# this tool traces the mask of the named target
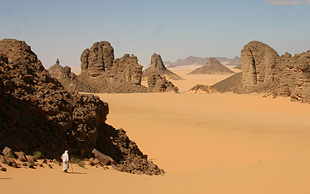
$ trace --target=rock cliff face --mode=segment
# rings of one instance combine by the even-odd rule
[[[258,84],[266,84],[273,80],[276,75],[275,69],[279,59],[279,56],[276,51],[269,46],[261,42],[253,41],[244,46],[241,52],[242,74],[242,83],[246,90],[250,90]]]
[[[174,80],[180,80],[184,79],[182,78],[176,74],[172,72],[166,68],[160,55],[154,53],[151,58],[151,63],[150,67],[143,71],[143,77],[148,77],[152,74],[155,73],[161,75],[162,77],[166,77],[167,79]]]
[[[310,51],[304,53],[298,54],[293,57],[288,53],[280,57],[271,47],[261,42],[253,41],[246,45],[245,45],[241,53],[242,69],[242,86],[245,92],[266,92],[271,93],[275,96],[279,95],[284,96],[290,96],[294,100],[306,102],[310,102]]]
[[[81,72],[83,73],[87,72],[90,76],[95,77],[102,74],[104,72],[109,72],[111,69],[113,65],[114,55],[114,50],[110,43],[106,41],[100,41],[102,42],[98,42],[94,43],[90,49],[85,49],[83,52],[81,56]]]
[[[35,151],[40,151],[45,157],[52,158],[58,158],[66,148],[73,155],[83,157],[90,157],[94,148],[106,155],[110,156],[117,164],[116,169],[124,172],[154,174],[160,174],[163,172],[141,152],[136,144],[130,140],[123,129],[115,129],[105,123],[109,111],[108,104],[101,101],[98,97],[91,95],[81,95],[77,93],[67,92],[62,85],[45,70],[40,61],[25,42],[10,39],[0,40],[0,133],[0,150],[7,146],[11,147],[14,150],[22,151],[27,154],[31,154]]]
[[[208,62],[205,66],[198,68],[188,74],[224,74],[235,73],[223,65],[215,58],[210,58]]]
[[[149,76],[148,77],[148,92],[153,92],[151,93],[158,92],[175,92],[177,93],[179,89],[175,86],[174,85],[173,83],[169,81],[164,77],[157,73],[153,73]]]

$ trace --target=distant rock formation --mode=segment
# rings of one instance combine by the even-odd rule
[[[253,41],[244,46],[241,52],[241,60],[242,72],[234,75],[212,86],[215,89],[220,92],[252,93],[254,92],[265,93],[269,96],[275,97],[278,96],[283,96],[290,97],[292,101],[306,102],[310,103],[310,50],[306,52],[292,56],[288,52],[281,56],[272,48],[266,44],[258,41]]]
[[[164,77],[157,73],[152,73],[152,74],[148,76],[148,92],[153,92],[151,93],[158,92],[175,92],[177,93],[179,89],[175,86],[174,86],[172,82],[169,81]]]
[[[181,66],[185,66],[194,64],[198,64],[203,65],[207,63],[209,59],[207,58],[205,58],[199,57],[190,56],[184,59],[179,59],[175,62],[174,63],[169,65],[168,67],[171,68]]]
[[[205,66],[198,68],[188,74],[224,74],[235,73],[220,63],[217,59],[213,57],[214,58],[210,58],[208,63]]]
[[[173,63],[168,65],[169,64],[165,65],[169,68],[172,68],[182,66],[187,66],[195,64],[198,65],[204,65],[208,63],[209,59],[208,57],[205,58],[199,57],[190,56],[184,59],[179,59]],[[223,64],[227,64],[234,60],[235,59],[231,59],[224,57],[216,57],[217,60],[219,60],[219,62]]]
[[[245,45],[241,53],[242,65],[242,85],[246,92],[266,92],[271,93],[275,96],[279,95],[282,96],[289,96],[293,101],[310,102],[310,50],[305,53],[297,54],[293,57],[288,53],[280,57],[275,50],[263,43],[257,41],[253,41]]]
[[[241,60],[237,55],[236,57],[232,59],[229,63],[226,64],[226,66],[234,66],[235,67],[240,65],[241,67]]]
[[[141,152],[136,143],[130,140],[123,129],[116,129],[105,123],[109,111],[108,104],[101,101],[98,96],[90,95],[83,95],[66,91],[62,85],[45,70],[37,56],[25,42],[11,39],[0,40],[0,142],[0,151],[7,146],[17,151],[21,151],[27,154],[31,154],[36,151],[41,152],[43,157],[59,159],[64,150],[68,149],[71,156],[84,157],[91,157],[93,148],[112,158],[116,163],[115,169],[125,172],[141,174],[157,175],[164,173],[153,162],[148,160],[146,155]]]
[[[76,91],[76,86],[78,81],[76,80],[77,75],[72,72],[70,67],[67,66],[63,67],[60,64],[60,62],[58,58],[56,61],[56,64],[52,66],[48,69],[49,74],[53,77],[57,79],[68,91]]]
[[[149,77],[151,74],[156,73],[161,75],[162,76],[166,77],[167,79],[174,80],[180,80],[184,79],[182,78],[176,74],[167,69],[164,64],[160,55],[155,53],[154,53],[151,58],[151,63],[150,67],[143,71],[143,77]]]
[[[52,73],[51,75],[59,80],[64,86],[67,90],[71,91],[75,91],[95,93],[135,93],[146,92],[147,88],[141,85],[142,74],[142,70],[143,66],[139,65],[137,57],[133,55],[125,54],[123,57],[114,59],[114,50],[108,41],[95,42],[90,49],[85,49],[81,55],[81,74],[73,77],[69,83],[69,79],[59,79],[59,75],[64,73],[57,73],[59,74]],[[58,71],[62,72],[61,68],[56,64],[55,68],[48,71]],[[67,68],[66,68],[66,74],[74,75],[70,71],[69,73]]]
[[[241,63],[233,68],[238,69],[242,70],[240,69],[242,69]]]

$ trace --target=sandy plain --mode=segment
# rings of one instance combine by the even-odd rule
[[[54,169],[45,168],[31,169],[14,169],[7,166],[8,172],[0,172],[0,188],[2,193],[175,193],[254,194],[268,193],[273,194],[305,194],[310,193],[310,105],[290,102],[289,98],[279,98],[275,99],[263,98],[261,94],[242,95],[230,94],[159,94],[99,94],[101,99],[109,103],[110,108],[107,123],[117,128],[124,128],[130,138],[138,144],[140,149],[153,161],[166,171],[165,176],[155,176],[135,175],[87,166],[83,168],[75,165],[70,169],[68,174],[62,173],[60,166],[54,166]],[[185,91],[198,83],[212,84],[223,78],[223,75],[213,76],[187,76],[185,70],[180,69],[177,73],[187,79],[173,82],[180,88],[180,92]]]

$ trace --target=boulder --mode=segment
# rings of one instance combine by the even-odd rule
[[[14,152],[17,157],[17,161],[18,160],[22,162],[28,161],[27,160],[26,156],[24,152]]]
[[[92,152],[95,158],[99,160],[99,162],[100,162],[104,165],[110,165],[115,164],[115,161],[110,157],[102,153],[95,149],[93,149]],[[92,160],[92,162],[95,166],[96,165],[94,160]]]

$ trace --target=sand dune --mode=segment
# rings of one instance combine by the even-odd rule
[[[52,170],[47,168],[34,170],[9,168],[7,173],[0,172],[0,187],[4,193],[84,193],[88,192],[93,193],[210,193],[215,194],[220,193],[253,194],[269,193],[290,194],[294,193],[303,194],[309,193],[310,167],[310,124],[307,120],[310,116],[310,104],[291,103],[288,98],[271,99],[262,97],[258,94],[246,95],[222,94],[203,94],[199,95],[166,93],[168,94],[99,94],[100,98],[109,103],[110,111],[107,122],[117,128],[124,128],[127,132],[128,136],[138,144],[141,150],[167,172],[165,176],[144,176],[122,173],[112,170],[97,169],[89,166],[85,168],[73,166],[74,173],[65,174],[61,172],[61,167],[57,166]],[[185,84],[180,81],[178,86],[185,90],[190,83]],[[205,82],[212,81],[208,80],[201,78]]]

